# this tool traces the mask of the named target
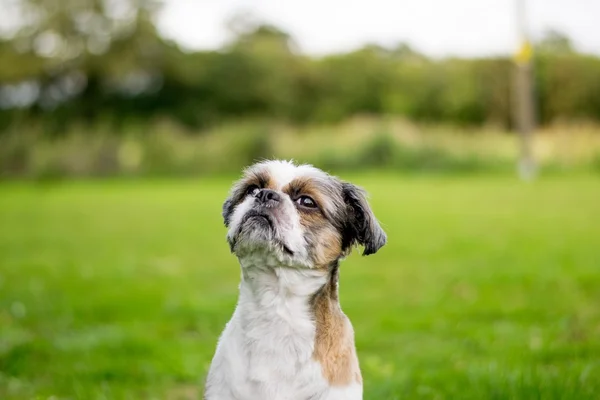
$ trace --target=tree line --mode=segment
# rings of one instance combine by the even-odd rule
[[[469,59],[453,58],[431,59],[404,43],[389,49],[373,44],[350,52],[313,58],[300,52],[291,36],[278,27],[248,20],[231,22],[231,40],[219,50],[189,52],[160,37],[154,23],[158,4],[149,1],[61,0],[22,0],[11,2],[11,14],[16,22],[0,36],[0,132],[39,121],[47,135],[59,135],[71,124],[108,124],[117,135],[129,123],[145,123],[155,118],[170,118],[195,132],[226,119],[246,117],[271,118],[296,123],[333,123],[357,114],[392,115],[419,121],[468,125],[494,124],[506,128],[512,127],[513,63],[509,57]],[[535,47],[535,94],[538,123],[549,124],[556,120],[600,121],[600,57],[578,53],[564,35],[550,31]]]

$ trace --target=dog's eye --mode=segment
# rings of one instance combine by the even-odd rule
[[[246,193],[248,195],[256,196],[260,190],[260,188],[256,185],[251,185],[247,188]]]
[[[300,196],[296,201],[296,203],[303,207],[310,208],[315,208],[317,207],[316,203],[311,197],[307,196]]]

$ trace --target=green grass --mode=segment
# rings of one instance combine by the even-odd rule
[[[552,177],[530,184],[499,176],[451,178],[367,174],[348,178],[365,186],[370,191],[375,209],[389,235],[389,245],[372,257],[350,256],[341,269],[341,303],[354,325],[364,379],[366,399],[592,399],[600,396],[600,182],[593,176]],[[227,178],[195,181],[126,181],[49,184],[15,183],[0,185],[0,399],[54,398],[59,399],[157,399],[198,398],[217,338],[235,305],[239,272],[235,258],[229,253],[219,211],[230,182]]]

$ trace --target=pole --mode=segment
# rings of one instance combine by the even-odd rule
[[[520,155],[518,165],[519,176],[525,180],[530,180],[535,177],[536,169],[533,153],[533,132],[535,127],[533,94],[532,85],[532,65],[531,61],[532,49],[528,36],[527,27],[526,7],[525,0],[516,0],[516,15],[519,43],[519,50],[515,57],[516,68],[515,71],[515,111],[516,125],[520,135]]]

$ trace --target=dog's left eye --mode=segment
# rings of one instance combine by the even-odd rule
[[[296,203],[304,207],[309,208],[315,208],[317,207],[316,203],[311,197],[307,196],[300,196],[296,201]]]

